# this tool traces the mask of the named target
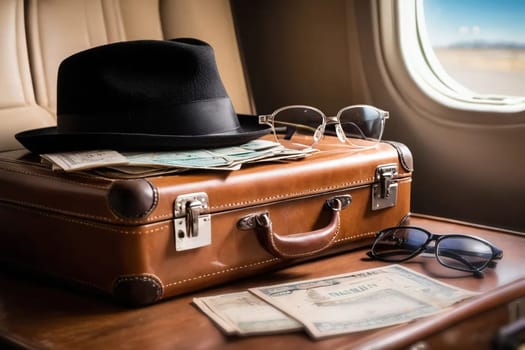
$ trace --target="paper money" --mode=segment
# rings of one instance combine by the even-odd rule
[[[264,161],[274,161],[300,159],[305,157],[312,153],[311,149],[299,151],[287,149],[275,142],[266,140],[254,140],[239,146],[206,149],[160,152],[127,152],[121,153],[110,150],[104,150],[42,154],[42,158],[52,163],[54,169],[65,171],[73,171],[102,168],[112,168],[105,173],[121,173],[122,177],[147,176],[151,173],[158,174],[164,172],[171,173],[184,170],[193,169],[222,170],[230,171],[240,169],[243,164]]]
[[[242,292],[232,293],[206,297],[194,298],[193,302],[197,306],[220,327],[223,332],[230,335],[249,335],[287,332],[301,330],[304,326],[247,291]]]
[[[111,150],[94,150],[92,151],[64,152],[62,153],[44,154],[40,156],[50,162],[54,165],[65,171],[75,171],[88,169],[100,166],[102,163],[104,166],[129,164],[129,162],[127,158],[118,152]]]
[[[178,174],[183,173],[189,169],[177,168],[154,168],[150,167],[128,166],[109,166],[107,167],[102,167],[91,169],[89,173],[106,177],[122,179],[134,179],[146,177],[155,176]]]
[[[406,322],[439,312],[459,301],[478,294],[445,284],[398,265],[392,265],[387,267],[372,269],[348,274],[250,289],[251,292],[302,323],[312,337],[318,338],[388,326]]]

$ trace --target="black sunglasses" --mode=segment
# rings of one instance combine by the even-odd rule
[[[446,267],[462,271],[471,272],[477,277],[482,277],[481,271],[487,267],[495,267],[496,263],[494,260],[500,260],[503,256],[503,251],[484,239],[472,236],[457,234],[441,235],[433,234],[419,227],[407,226],[399,226],[385,229],[379,232],[370,251],[366,254],[372,258],[387,262],[400,262],[408,260],[422,253],[434,253],[436,258],[440,264]],[[435,245],[428,245],[435,240]]]

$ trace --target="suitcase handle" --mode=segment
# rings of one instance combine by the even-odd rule
[[[240,220],[237,226],[242,229],[254,229],[259,240],[265,249],[275,256],[283,259],[298,258],[312,255],[322,251],[330,247],[337,236],[340,228],[340,211],[346,208],[351,202],[351,196],[349,195],[331,197],[326,202],[327,207],[332,210],[332,216],[330,221],[326,227],[309,232],[285,235],[281,235],[273,231],[271,218],[268,212],[250,215]]]

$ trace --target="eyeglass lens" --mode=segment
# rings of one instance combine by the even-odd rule
[[[481,241],[472,238],[464,237],[445,237],[440,240],[436,247],[436,255],[441,263],[446,266],[457,269],[479,270],[487,266],[492,258],[492,250],[489,245]]]
[[[395,262],[405,260],[419,253],[419,252],[427,241],[429,236],[426,232],[407,228],[395,228],[383,231],[374,243],[372,250],[375,256],[384,260]]]
[[[279,142],[286,141],[298,142],[306,146],[311,146],[317,142],[320,137],[318,130],[318,127],[324,124],[324,115],[313,109],[305,107],[291,107],[289,108],[283,109],[274,115],[273,121],[275,136]]]
[[[339,115],[340,124],[349,143],[359,147],[364,147],[370,144],[361,140],[374,141],[379,141],[381,138],[383,130],[383,121],[381,116],[381,112],[373,108],[366,106],[354,106],[343,110],[342,110]]]
[[[318,142],[324,133],[325,117],[320,111],[306,106],[292,106],[280,110],[274,114],[273,121],[275,136],[279,142],[287,140],[287,141],[298,142],[311,146]],[[338,115],[343,134],[347,137],[347,142],[355,146],[364,147],[373,145],[369,141],[379,141],[383,131],[383,119],[380,111],[370,106],[350,106],[340,111]],[[325,132],[328,134],[336,135],[336,126],[329,122]]]
[[[385,261],[398,262],[406,260],[422,252],[430,252],[434,251],[439,262],[445,266],[455,269],[466,271],[475,271],[480,270],[487,266],[493,257],[492,250],[489,244],[471,237],[454,235],[441,237],[432,249],[427,249],[426,245],[431,235],[426,232],[416,228],[404,227],[406,228],[394,228],[383,231],[373,244],[372,251],[374,256]]]

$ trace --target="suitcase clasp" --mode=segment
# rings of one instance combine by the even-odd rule
[[[182,251],[206,246],[211,244],[211,215],[209,214],[208,199],[207,194],[203,192],[195,193],[178,196],[174,204],[174,227],[175,233],[176,251]]]
[[[375,180],[378,182],[372,185],[372,210],[378,210],[394,206],[397,202],[397,195],[398,185],[395,179],[398,174],[397,164],[388,164],[384,165],[381,165],[376,168],[375,175]]]

